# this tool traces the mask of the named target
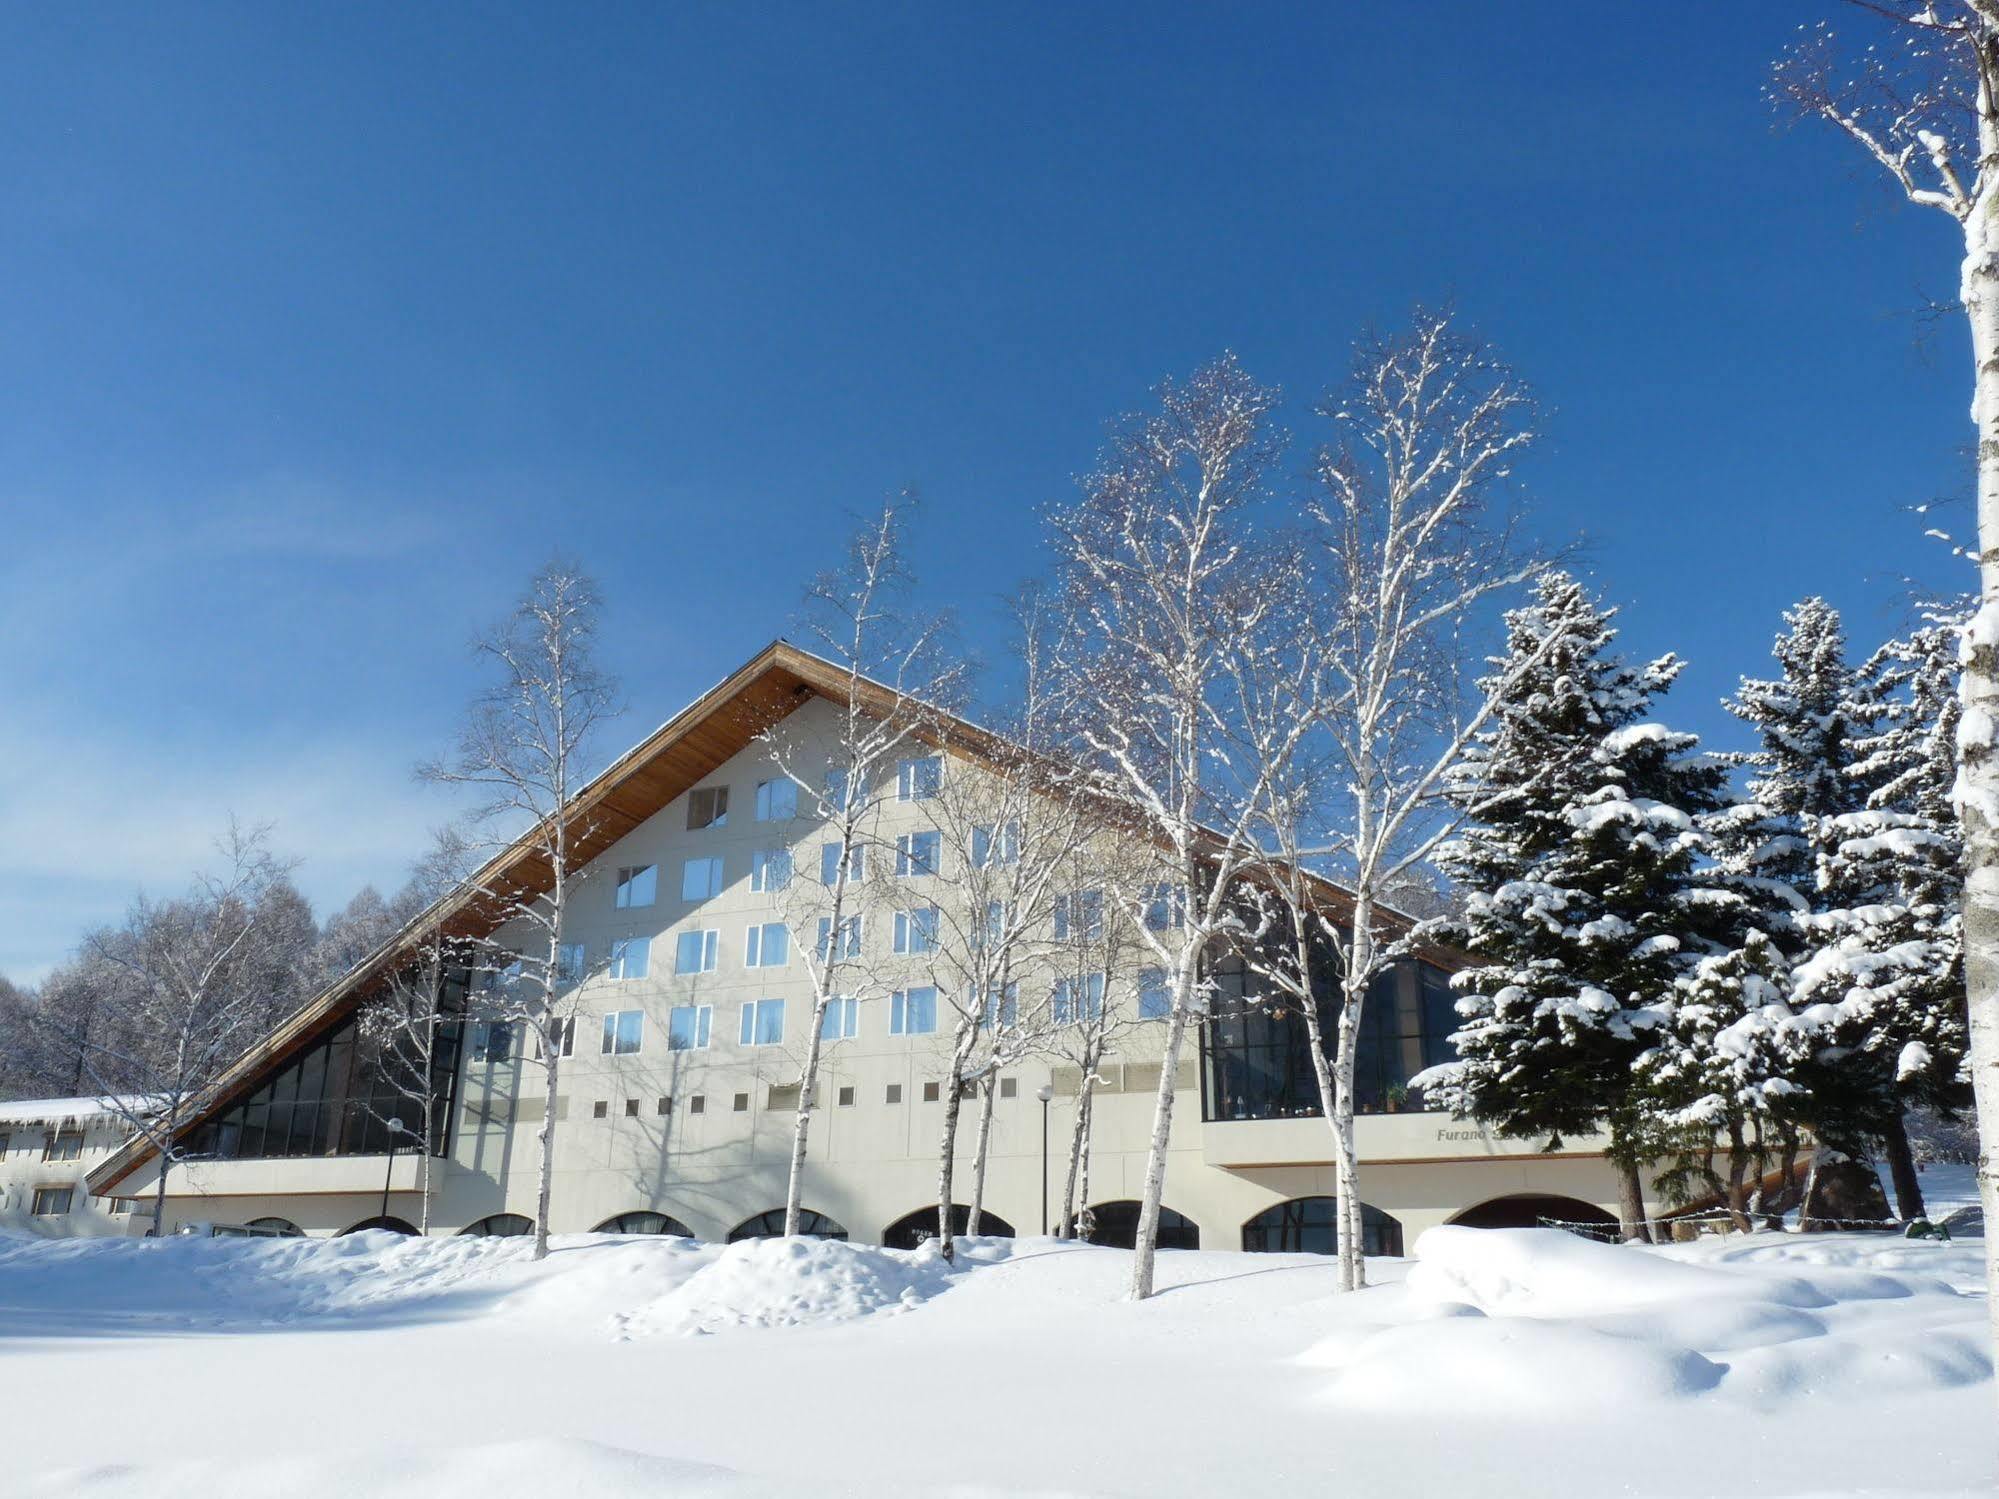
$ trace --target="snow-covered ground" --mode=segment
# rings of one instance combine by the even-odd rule
[[[820,1242],[761,1241],[730,1247],[575,1236],[537,1267],[520,1240],[0,1240],[0,1494],[70,1499],[592,1496],[978,1495],[1771,1496],[1987,1496],[1999,1488],[1999,1450],[1976,1241],[1946,1246],[1875,1235],[1747,1236],[1646,1251],[1593,1244],[1555,1232],[1437,1229],[1422,1237],[1414,1262],[1374,1262],[1380,1287],[1335,1298],[1328,1261],[1308,1256],[1162,1254],[1162,1295],[1142,1306],[1123,1301],[1128,1254],[1036,1239],[979,1242],[954,1270],[934,1256]]]

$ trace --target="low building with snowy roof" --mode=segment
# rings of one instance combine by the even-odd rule
[[[92,1236],[144,1233],[151,1220],[138,1221],[130,1197],[93,1197],[87,1186],[88,1173],[116,1153],[130,1139],[129,1112],[143,1100],[90,1096],[0,1102],[0,1230],[44,1236]]]

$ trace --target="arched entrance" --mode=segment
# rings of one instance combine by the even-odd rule
[[[1094,1225],[1089,1227],[1088,1242],[1103,1246],[1129,1249],[1135,1247],[1137,1228],[1141,1205],[1137,1200],[1117,1200],[1092,1206],[1087,1210]],[[1161,1204],[1157,1248],[1197,1250],[1200,1246],[1200,1228],[1192,1220]]]
[[[383,1231],[406,1236],[416,1236],[418,1232],[416,1227],[399,1218],[388,1216],[375,1216],[361,1221],[342,1231],[341,1236],[367,1231]]]
[[[937,1206],[931,1205],[912,1212],[884,1229],[881,1242],[885,1247],[910,1250],[937,1236]],[[980,1236],[1013,1238],[1016,1232],[1012,1225],[989,1210],[981,1209]],[[970,1209],[966,1204],[952,1204],[950,1219],[952,1235],[961,1237],[969,1232]]]
[[[1448,1221],[1450,1225],[1486,1229],[1536,1227],[1545,1219],[1565,1225],[1582,1225],[1587,1227],[1617,1229],[1617,1217],[1597,1206],[1573,1197],[1545,1194],[1517,1194],[1491,1199],[1462,1211]]]

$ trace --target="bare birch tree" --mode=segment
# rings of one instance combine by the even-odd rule
[[[1278,395],[1249,378],[1232,357],[1223,357],[1182,383],[1162,386],[1158,412],[1123,424],[1078,501],[1051,514],[1053,536],[1081,643],[1070,688],[1079,745],[1097,776],[1093,785],[1122,808],[1132,835],[1152,839],[1161,850],[1174,920],[1163,928],[1141,927],[1143,942],[1164,972],[1168,1013],[1136,1242],[1131,1296],[1150,1297],[1178,1069],[1187,1030],[1207,1010],[1207,954],[1239,921],[1231,895],[1244,870],[1262,856],[1255,837],[1256,768],[1229,765],[1219,724],[1230,719],[1231,660],[1264,630],[1275,604],[1247,530],[1282,442],[1269,419]]]
[[[821,575],[807,588],[805,626],[811,648],[839,669],[845,681],[828,744],[794,715],[776,721],[761,737],[779,767],[798,789],[800,804],[822,827],[823,879],[816,888],[793,878],[793,889],[812,898],[809,913],[793,923],[814,995],[805,1037],[786,1195],[785,1234],[798,1233],[811,1128],[816,1114],[827,1008],[836,999],[859,1002],[880,987],[868,981],[873,961],[862,949],[865,909],[871,902],[865,867],[910,854],[883,842],[880,814],[885,803],[930,790],[901,784],[900,763],[931,754],[925,739],[962,691],[966,672],[948,651],[949,616],[919,614],[912,605],[914,582],[904,558],[904,535],[916,503],[912,494],[893,495],[852,537],[844,564]]]
[[[1772,93],[1782,105],[1832,124],[1854,142],[1913,204],[1941,212],[1955,223],[1959,254],[1959,299],[1970,335],[1972,364],[1971,418],[1975,429],[1977,542],[1971,553],[1979,569],[1979,606],[1962,637],[1957,796],[1966,856],[1963,926],[1970,1038],[1969,1065],[1980,1125],[1979,1189],[1987,1223],[1999,1222],[1999,0],[1869,0],[1855,7],[1891,39],[1842,69],[1825,27],[1808,35],[1777,64]],[[1999,1286],[1999,1238],[1986,1238],[1987,1279]],[[1993,1336],[1999,1346],[1999,1298],[1992,1298]]]
[[[1463,819],[1479,815],[1477,799],[1445,801],[1447,783],[1513,678],[1487,679],[1483,690],[1470,688],[1466,642],[1485,605],[1544,570],[1545,562],[1518,553],[1510,480],[1512,462],[1536,439],[1533,405],[1524,384],[1481,343],[1457,331],[1448,312],[1419,312],[1407,333],[1362,344],[1347,389],[1321,408],[1339,434],[1317,456],[1318,495],[1309,507],[1322,562],[1320,635],[1327,689],[1310,704],[1339,793],[1328,802],[1331,837],[1323,850],[1352,896],[1344,926],[1320,920],[1340,957],[1341,1004],[1332,1072],[1340,1289],[1365,1284],[1357,1160],[1353,1133],[1355,1061],[1368,985],[1410,947],[1410,925],[1396,921],[1385,900]]]
[[[536,1040],[547,1098],[539,1130],[534,1259],[546,1257],[563,1040],[572,1025],[576,960],[565,939],[568,912],[589,862],[581,852],[593,829],[573,819],[572,801],[588,779],[588,758],[596,729],[618,711],[617,688],[594,660],[600,601],[592,582],[571,564],[555,560],[539,570],[509,616],[474,642],[478,658],[495,669],[497,680],[471,704],[452,756],[420,767],[419,776],[440,785],[469,787],[484,799],[471,814],[475,845],[496,856],[521,845],[538,867],[536,878],[502,874],[496,859],[471,879],[498,937],[484,948],[480,967],[498,979],[481,998],[482,1018],[518,1028]]]
[[[181,1132],[225,1069],[265,1030],[271,1018],[264,969],[303,964],[309,955],[309,940],[278,951],[261,941],[275,890],[285,885],[286,867],[269,855],[265,830],[232,825],[219,847],[221,867],[198,878],[185,896],[163,902],[140,896],[122,928],[94,933],[85,942],[88,957],[117,980],[111,996],[117,1023],[97,1026],[80,1038],[79,1065],[107,1108],[154,1151],[158,1162],[151,1233],[162,1233],[169,1172],[189,1157]]]

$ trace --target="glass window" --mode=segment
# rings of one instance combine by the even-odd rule
[[[758,782],[756,790],[755,817],[757,821],[775,821],[794,819],[797,814],[797,784],[787,776]]]
[[[514,1053],[512,1024],[505,1021],[485,1021],[474,1025],[469,1058],[475,1063],[496,1064],[510,1060]],[[251,1154],[262,1154],[258,1151]]]
[[[975,868],[983,869],[1013,865],[1019,860],[1019,823],[1009,822],[1004,824],[976,826],[972,834],[971,861]]]
[[[63,1215],[70,1212],[74,1190],[72,1186],[40,1187],[35,1189],[32,1207],[33,1214],[39,1216]]]
[[[681,932],[676,938],[674,971],[677,975],[696,974],[712,971],[718,966],[719,931],[714,928]]]
[[[825,802],[830,809],[838,811],[847,809],[850,803],[852,779],[847,769],[843,767],[835,767],[828,770],[825,783]]]
[[[1157,966],[1142,968],[1139,975],[1137,1011],[1140,1020],[1167,1018],[1171,1014],[1172,999],[1165,968]]]
[[[1242,1228],[1242,1249],[1247,1252],[1296,1252],[1330,1254],[1336,1252],[1337,1201],[1327,1196],[1296,1199],[1275,1205],[1247,1221]],[[1366,1255],[1399,1257],[1403,1252],[1401,1223],[1368,1204],[1361,1204],[1363,1251]]]
[[[682,897],[683,901],[700,901],[719,895],[723,888],[723,859],[719,856],[686,860],[683,866]]]
[[[46,1138],[43,1161],[68,1161],[80,1158],[84,1138],[82,1132],[64,1130],[50,1135]]]
[[[782,922],[773,922],[749,927],[746,934],[745,966],[752,968],[784,966],[788,961],[788,928]]]
[[[821,1016],[821,1039],[829,1041],[851,1039],[858,1034],[858,999],[846,996],[831,996]]]
[[[855,959],[861,955],[861,916],[856,915],[843,918],[840,924],[840,939],[836,944],[831,941],[831,917],[819,918],[817,948],[818,956],[822,962]]]
[[[603,1019],[601,1052],[606,1055],[630,1055],[639,1053],[642,1046],[644,1013],[638,1009],[604,1014]]]
[[[906,802],[928,800],[937,795],[941,782],[941,759],[937,755],[900,761],[898,768],[898,800]]]
[[[914,955],[931,953],[938,947],[940,913],[938,907],[934,905],[894,913],[894,951],[899,954]]]
[[[841,843],[834,842],[821,845],[821,883],[829,887],[836,883],[840,867]],[[865,879],[865,846],[855,845],[848,850],[848,883],[856,883]]]
[[[937,992],[933,986],[921,986],[894,992],[891,997],[890,1030],[891,1035],[913,1035],[935,1033],[937,1026]]]
[[[669,1011],[668,1048],[673,1051],[703,1049],[709,1046],[712,1021],[712,1006],[676,1006]]]
[[[1143,916],[1146,927],[1156,931],[1179,929],[1185,923],[1186,895],[1184,887],[1171,883],[1156,883],[1146,887],[1144,895]]]
[[[563,943],[558,947],[557,976],[559,982],[574,983],[581,979],[585,971],[586,949],[584,943]]]
[[[613,940],[607,973],[613,980],[633,980],[648,977],[650,938],[639,937]]]
[[[896,871],[897,876],[926,876],[938,873],[941,848],[941,835],[936,831],[905,833],[898,836]]]
[[[752,855],[751,888],[756,893],[774,893],[788,889],[792,875],[793,863],[791,850],[787,848],[755,850]]]
[[[728,808],[728,786],[696,788],[689,793],[687,826],[689,830],[699,830],[726,825]]]
[[[1054,909],[1054,935],[1057,940],[1098,941],[1103,936],[1103,895],[1099,890],[1080,890],[1057,898]]]
[[[780,998],[768,998],[745,1003],[742,1008],[739,1041],[744,1046],[764,1046],[781,1044],[783,1039],[784,1017],[784,1000]]]
[[[999,994],[987,993],[979,1006],[981,1027],[988,1029],[997,1026],[1002,1029],[1013,1028],[1018,1022],[1018,982],[1006,984]]]
[[[560,1056],[568,1057],[574,1054],[575,1016],[551,1018],[548,1025],[548,1033],[555,1043]],[[535,1055],[538,1060],[544,1055],[539,1031],[529,1028],[535,1039]]]
[[[1103,973],[1093,973],[1084,976],[1080,982],[1068,979],[1060,980],[1055,987],[1052,1000],[1052,1018],[1056,1025],[1067,1025],[1096,1020],[1102,1017],[1105,980]]]
[[[656,903],[657,867],[649,864],[644,866],[619,868],[615,899],[616,908],[648,907]]]

